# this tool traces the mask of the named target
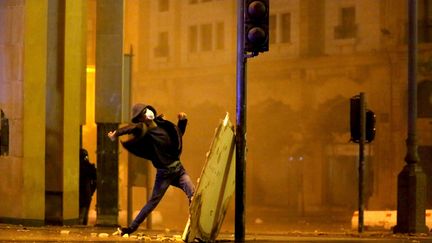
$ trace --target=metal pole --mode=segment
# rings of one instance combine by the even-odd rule
[[[417,11],[416,0],[409,0],[409,16],[408,23],[409,27],[408,29],[409,33],[408,54],[408,128],[407,149],[406,161],[408,164],[417,163],[419,160],[417,151],[416,130],[417,106],[417,101],[416,103],[417,95],[416,73],[417,71],[417,31]]]
[[[408,0],[408,29],[409,33],[408,54],[408,136],[406,140],[407,149],[407,153],[405,158],[406,164],[398,176],[398,190],[397,213],[397,224],[394,228],[394,233],[420,233],[429,232],[425,222],[425,204],[427,187],[426,176],[418,162],[420,161],[418,154],[416,134],[417,104],[417,83],[416,79],[417,65],[417,0]]]
[[[245,5],[244,0],[238,0],[237,13],[238,20],[237,27],[237,92],[236,101],[237,99],[236,108],[236,175],[235,179],[236,183],[235,188],[235,242],[243,242],[245,238],[245,182],[246,162],[245,158],[246,140],[246,72],[247,58],[245,57],[244,48],[244,11]]]
[[[359,183],[358,184],[358,198],[359,202],[358,209],[358,232],[361,233],[364,231],[364,178],[365,164],[364,149],[366,137],[366,112],[365,95],[362,91],[360,94],[360,130],[359,153],[358,176]]]
[[[133,187],[132,172],[133,174],[132,165],[132,155],[129,154],[128,158],[127,175],[127,222],[128,226],[132,221],[133,209]],[[133,58],[133,49],[131,44],[130,49],[130,55],[126,54],[125,57],[129,56],[129,63],[128,68],[129,68],[128,72],[129,76],[128,77],[129,81],[128,92],[128,97],[127,106],[123,105],[122,113],[124,112],[123,109],[125,109],[129,110],[131,102],[131,94],[132,74],[132,70],[133,64],[132,66]],[[125,117],[129,118],[129,113],[128,111],[127,113],[128,115]]]

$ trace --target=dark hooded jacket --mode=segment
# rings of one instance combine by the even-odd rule
[[[180,160],[180,156],[182,151],[182,137],[186,129],[187,119],[179,120],[177,126],[171,122],[159,116],[154,120],[158,127],[153,128],[143,127],[146,126],[143,122],[128,125],[117,130],[117,137],[126,134],[131,134],[132,136],[129,140],[122,142],[123,147],[131,153],[137,156],[152,161],[155,168],[166,168],[175,162]]]

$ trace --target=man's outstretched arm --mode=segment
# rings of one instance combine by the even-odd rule
[[[132,134],[135,136],[142,136],[147,130],[147,129],[146,125],[142,123],[137,123],[139,124],[131,124],[113,131],[108,132],[108,136],[113,142],[118,137],[127,134]]]

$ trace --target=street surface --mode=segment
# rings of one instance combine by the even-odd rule
[[[313,221],[308,221],[311,219],[303,219],[294,221],[290,224],[287,223],[283,226],[272,227],[264,222],[257,222],[259,223],[246,228],[246,242],[432,242],[432,234],[392,234],[390,230],[376,229],[367,229],[364,233],[360,234],[355,230],[336,223],[329,223]],[[71,226],[55,226],[27,227],[19,225],[0,224],[0,242],[120,242],[127,241],[150,242],[182,242],[181,237],[182,231],[166,229],[164,230],[148,230],[141,228],[131,236],[127,238],[112,234],[116,231],[116,227]],[[234,242],[234,237],[233,230],[229,230],[223,229],[217,238],[217,242]]]

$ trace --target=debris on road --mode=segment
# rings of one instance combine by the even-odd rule
[[[105,238],[109,236],[109,234],[107,233],[99,233],[98,237],[103,238]]]

